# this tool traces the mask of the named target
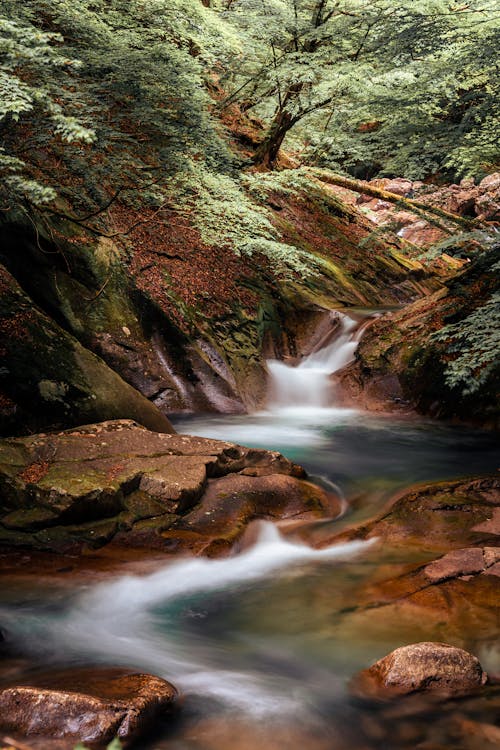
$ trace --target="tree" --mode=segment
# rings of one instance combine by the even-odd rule
[[[387,108],[380,114],[385,99],[390,98],[397,111],[397,101],[416,88],[421,100],[427,97],[447,97],[450,78],[442,64],[450,57],[450,46],[460,44],[461,36],[467,35],[471,19],[483,18],[479,2],[456,7],[444,0],[404,0],[396,4],[391,0],[252,0],[238,0],[229,4],[220,3],[219,12],[248,37],[246,59],[234,74],[233,89],[226,102],[239,100],[244,109],[255,108],[268,122],[265,134],[255,156],[257,162],[273,167],[284,138],[298,125],[310,128],[316,142],[318,133],[328,129],[332,141],[335,137],[335,129],[349,117],[358,126],[360,112],[375,121],[375,112],[368,111],[372,86],[378,91],[377,117],[387,118]],[[248,56],[248,49],[255,49],[254,54]]]
[[[243,46],[233,29],[220,23],[220,17],[198,0],[38,0],[23,5],[14,0],[0,0],[0,18],[2,22],[5,77],[0,81],[8,109],[3,119],[1,168],[10,176],[0,187],[1,219],[14,222],[20,209],[35,223],[42,218],[48,224],[57,215],[96,235],[127,234],[148,208],[155,221],[167,223],[177,219],[207,245],[228,246],[238,255],[266,254],[271,266],[280,272],[298,271],[306,276],[313,256],[282,242],[268,210],[254,201],[240,179],[238,160],[231,153],[208,91],[215,70],[220,73],[222,60],[236,58]],[[110,215],[118,203],[131,214],[126,229],[110,226]],[[21,53],[13,47],[11,25],[21,37]],[[7,96],[17,86],[16,96]]]
[[[465,176],[482,177],[494,171],[500,162],[500,151],[497,133],[500,113],[500,94],[497,52],[500,43],[499,12],[477,3],[468,3],[466,10],[445,17],[446,27],[439,32],[445,43],[424,54],[416,54],[402,59],[396,68],[373,74],[370,87],[361,87],[352,98],[338,102],[325,127],[320,121],[311,123],[308,147],[303,157],[310,162],[365,178],[375,175],[403,175],[415,179],[423,179],[433,174],[449,180]],[[429,18],[426,28],[421,26],[421,34],[431,37],[437,33],[441,20]],[[474,11],[473,5],[483,8]]]
[[[63,41],[59,34],[41,31],[29,23],[21,23],[0,16],[0,132],[3,144],[0,150],[0,172],[2,176],[4,208],[24,199],[40,204],[54,200],[56,194],[53,188],[24,174],[27,165],[20,156],[29,150],[29,131],[25,130],[24,134],[28,139],[28,145],[18,151],[9,149],[13,136],[24,123],[36,124],[40,138],[54,140],[58,138],[65,143],[91,144],[95,139],[95,133],[80,117],[75,116],[78,98],[68,95],[62,98],[61,93],[68,91],[71,81],[71,72],[80,69],[80,61],[61,52],[58,47]]]
[[[25,5],[12,0],[3,0],[0,6],[0,124],[3,148],[0,166],[8,179],[2,199],[3,208],[20,202],[40,206],[52,203],[58,195],[74,209],[85,213],[105,205],[118,191],[123,199],[133,200],[139,194],[142,201],[158,204],[163,200],[163,190],[173,176],[190,169],[191,160],[200,159],[224,169],[230,169],[232,159],[209,109],[210,100],[205,85],[204,70],[215,65],[221,42],[211,13],[196,0],[192,0],[189,15],[181,14],[181,0],[141,2],[67,0],[35,0]]]

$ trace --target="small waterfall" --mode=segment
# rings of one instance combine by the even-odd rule
[[[331,341],[331,332],[324,338],[330,343],[319,347],[294,367],[277,360],[268,360],[267,365],[270,376],[270,388],[269,409],[274,410],[293,408],[325,408],[332,405],[333,396],[330,375],[344,367],[352,361],[363,327],[358,320],[343,313],[336,313],[335,321],[340,320],[340,325],[334,339]]]

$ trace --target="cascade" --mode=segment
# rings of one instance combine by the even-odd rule
[[[268,407],[273,411],[294,408],[325,408],[332,405],[333,396],[330,375],[344,367],[352,361],[364,326],[356,319],[346,314],[336,312],[334,320],[340,319],[340,326],[333,340],[323,346],[324,341],[331,338],[331,334],[327,335],[315,350],[301,361],[298,365],[292,366],[278,360],[268,360],[267,365],[270,378],[270,395]]]
[[[316,549],[283,536],[274,524],[262,521],[260,525],[258,537],[253,545],[236,556],[216,559],[198,557],[179,559],[147,575],[126,575],[90,588],[77,596],[64,616],[58,612],[41,618],[36,613],[30,618],[27,607],[23,609],[22,623],[29,633],[31,646],[55,655],[63,646],[68,654],[84,652],[94,660],[126,665],[133,664],[171,680],[185,692],[218,699],[227,706],[238,707],[250,713],[274,715],[278,711],[287,710],[295,714],[301,706],[289,697],[289,684],[287,679],[268,681],[264,675],[234,668],[231,651],[226,657],[215,649],[208,633],[201,641],[184,628],[182,613],[189,607],[202,607],[203,598],[215,592],[232,592],[232,597],[252,583],[266,580],[279,573],[308,564],[345,561],[356,557],[373,544],[372,540],[350,541]],[[3,620],[11,630],[20,629],[19,611],[1,610]]]

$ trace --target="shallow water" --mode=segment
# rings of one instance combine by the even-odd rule
[[[389,557],[376,542],[355,542],[317,550],[282,536],[274,526],[264,522],[257,543],[232,559],[177,559],[146,575],[116,577],[103,583],[55,584],[46,590],[5,580],[0,597],[0,621],[8,633],[3,655],[15,658],[12,668],[25,675],[52,666],[92,664],[123,665],[158,674],[172,680],[184,693],[184,709],[175,724],[157,728],[155,740],[141,742],[140,747],[173,750],[349,750],[455,749],[458,719],[490,724],[496,696],[489,700],[472,698],[446,710],[416,700],[389,706],[364,703],[349,696],[347,685],[352,675],[395,647],[420,640],[447,640],[475,651],[487,670],[500,671],[499,649],[468,632],[447,633],[446,624],[425,618],[405,620],[394,611],[383,617],[365,606],[367,585],[396,575],[416,560],[414,551]],[[415,419],[374,416],[352,410],[314,405],[296,407],[275,399],[272,411],[246,416],[201,416],[174,420],[177,430],[280,451],[303,465],[317,481],[335,489],[347,500],[344,518],[330,522],[333,529],[374,514],[394,492],[417,482],[459,477],[495,471],[498,465],[497,439],[492,434]],[[487,750],[493,746],[484,738],[459,747]],[[277,367],[278,374],[288,379],[290,374]],[[298,399],[295,386],[290,389],[291,399]],[[344,356],[350,342],[344,337]]]
[[[312,476],[333,482],[351,502],[359,496],[366,495],[365,506],[371,515],[379,504],[398,489],[420,482],[435,481],[463,477],[497,471],[500,461],[498,435],[461,426],[448,425],[416,417],[379,416],[351,409],[329,408],[299,408],[282,409],[244,416],[225,416],[181,417],[173,421],[177,430],[199,435],[237,442],[249,446],[278,450],[288,457],[304,466]]]
[[[150,747],[180,750],[244,750],[263,749],[408,747],[405,737],[388,741],[394,719],[387,719],[381,708],[359,704],[348,697],[346,686],[351,675],[397,646],[417,640],[444,639],[433,623],[375,622],[369,612],[351,614],[366,583],[399,571],[404,560],[386,560],[376,544],[356,543],[317,551],[281,537],[273,526],[266,524],[257,545],[234,558],[219,560],[188,559],[176,561],[147,576],[128,576],[97,585],[38,592],[4,585],[0,620],[8,631],[8,651],[28,658],[30,669],[53,665],[90,664],[125,665],[169,677],[186,695],[183,717]],[[348,521],[371,514],[395,489],[419,481],[448,478],[496,470],[496,445],[493,435],[421,421],[374,417],[349,410],[329,409],[315,413],[293,410],[242,417],[208,417],[177,420],[177,429],[280,450],[327,483],[333,482],[348,500]],[[471,642],[469,634],[463,634],[468,646],[479,651],[486,669],[498,668],[498,652],[488,644]],[[420,717],[420,706],[405,734],[427,738],[430,728]],[[487,720],[488,710],[473,706]]]

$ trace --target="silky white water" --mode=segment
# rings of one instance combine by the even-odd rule
[[[278,360],[268,360],[267,365],[270,378],[270,394],[267,407],[272,411],[287,409],[322,409],[332,405],[333,397],[330,376],[351,362],[359,342],[358,334],[360,322],[346,314],[336,313],[335,320],[340,320],[339,330],[332,341],[325,346],[319,348],[306,357],[295,367]]]
[[[322,563],[334,563],[354,558],[374,542],[350,542],[321,549],[315,549],[284,538],[273,524],[261,521],[258,539],[252,547],[233,557],[221,559],[187,558],[179,560],[145,576],[125,576],[97,586],[77,598],[65,615],[48,621],[25,619],[34,647],[73,653],[116,664],[134,665],[172,680],[184,693],[216,698],[228,709],[236,708],[252,715],[274,714],[278,711],[298,712],[304,697],[291,697],[288,680],[278,675],[260,674],[253,670],[242,671],[232,668],[231,651],[221,651],[208,637],[202,641],[184,634],[177,621],[177,610],[186,608],[186,600],[199,603],[207,595],[218,592],[241,597],[241,589],[280,572],[301,575],[302,567]],[[8,624],[9,616],[6,610],[2,615]]]

